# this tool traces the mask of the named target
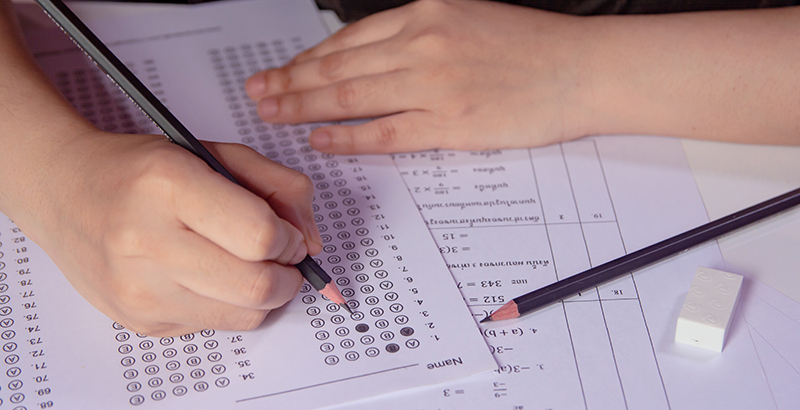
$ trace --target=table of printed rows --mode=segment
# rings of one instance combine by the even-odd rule
[[[464,297],[478,320],[515,297],[603,263],[626,253],[596,142],[589,139],[537,149],[471,152],[434,152],[394,155],[395,160]],[[481,329],[500,364],[497,379],[471,388],[484,391],[480,396],[520,406],[533,405],[537,408],[581,408],[668,407],[667,398],[660,375],[653,345],[632,274],[587,291],[521,320],[488,324]],[[468,394],[471,386],[459,385],[439,392],[444,399]],[[572,386],[574,392],[565,392],[562,386]]]

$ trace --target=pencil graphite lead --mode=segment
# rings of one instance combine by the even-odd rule
[[[340,306],[344,309],[350,314],[353,314],[353,312],[350,308],[347,303],[339,303]]]

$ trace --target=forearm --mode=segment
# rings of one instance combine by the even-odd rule
[[[581,130],[583,134],[652,134],[740,142],[775,144],[800,144],[800,21],[800,7],[779,9],[715,12],[644,16],[608,16],[587,18],[586,34],[593,42],[592,52],[587,56],[581,91],[583,100],[590,109]]]
[[[10,216],[49,256],[76,290],[90,303],[117,322],[136,332],[157,335],[183,334],[205,328],[247,330],[259,325],[269,311],[295,297],[303,279],[292,265],[321,250],[321,240],[315,228],[311,204],[313,196],[311,181],[300,173],[275,163],[242,145],[208,143],[207,147],[243,185],[233,184],[188,151],[157,135],[127,135],[102,132],[82,118],[59,94],[39,71],[19,39],[8,0],[0,0],[0,199],[0,210]]]
[[[55,195],[58,191],[48,185],[48,173],[52,172],[56,157],[63,152],[62,147],[78,135],[92,129],[90,124],[81,117],[60,95],[41,72],[22,43],[12,6],[8,0],[0,0],[0,80],[0,151],[3,155],[0,166],[0,210],[24,224],[33,219],[28,214],[36,211],[30,208],[43,199],[42,194]]]

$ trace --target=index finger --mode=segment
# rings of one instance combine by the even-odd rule
[[[387,39],[399,33],[405,25],[407,20],[407,7],[401,7],[374,14],[347,26],[338,31],[316,46],[299,54],[291,61],[288,65],[299,63],[335,52]]]
[[[290,223],[277,215],[265,199],[230,181],[210,168],[200,161],[177,161],[170,169],[169,179],[174,182],[170,187],[173,191],[173,211],[179,221],[188,228],[240,258],[251,261],[266,260],[275,260],[284,263],[299,263],[297,255],[307,251],[302,233]],[[274,178],[267,167],[263,166],[259,169],[269,178]]]
[[[313,187],[310,179],[300,172],[273,162],[250,148],[239,144],[204,143],[209,150],[222,162],[242,186],[265,200],[276,214],[296,227],[305,236],[309,253],[315,254],[321,251],[322,243],[312,210],[313,192]]]

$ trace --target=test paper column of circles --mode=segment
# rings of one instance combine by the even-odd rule
[[[96,126],[104,131],[129,134],[140,133],[146,134],[161,133],[146,115],[110,80],[95,66],[58,71],[55,75],[54,81],[57,87],[71,105]],[[139,64],[131,63],[125,64],[164,104],[166,100],[158,71],[154,60],[147,59]]]
[[[264,41],[253,44],[246,43],[239,46],[231,46],[220,49],[215,48],[208,51],[209,56],[212,63],[220,86],[241,142],[260,152],[276,162],[289,166],[302,172],[298,155],[310,154],[312,150],[308,145],[306,130],[292,130],[288,127],[266,124],[258,117],[255,102],[249,99],[244,88],[247,78],[259,71],[280,66],[288,62],[291,56],[304,49],[301,39],[293,38],[287,41],[282,40]],[[300,137],[298,144],[305,146],[298,149],[292,146],[294,142],[290,137]]]
[[[224,388],[230,384],[230,380],[226,375],[227,367],[221,362],[223,356],[214,330],[204,330],[198,333],[186,334],[179,337],[152,338],[129,331],[115,321],[112,326],[115,333],[122,374],[127,383],[126,388],[130,395],[129,403],[134,406],[139,405],[148,400],[161,401],[169,396],[180,397],[193,392],[201,393],[211,388]]]
[[[29,251],[33,246],[19,228],[9,221],[0,221],[0,272],[0,342],[4,377],[0,383],[0,408],[19,410],[36,407],[43,408],[53,407],[55,403],[52,397],[51,378],[45,360],[45,355],[49,340],[41,323],[42,315],[39,311],[39,297],[36,291],[36,284],[39,279],[38,273],[33,265],[32,255]]]
[[[363,357],[376,358],[383,352],[396,353],[404,347],[415,350],[421,344],[415,337],[398,294],[394,289],[395,284],[385,267],[376,244],[344,176],[344,167],[334,155],[315,153],[308,143],[308,134],[316,125],[294,126],[264,123],[257,115],[256,104],[248,98],[244,90],[244,83],[249,76],[261,70],[289,61],[288,50],[299,51],[304,48],[298,38],[287,41],[278,40],[208,50],[209,55],[241,141],[271,159],[308,175],[314,183],[317,195],[312,208],[325,246],[318,262],[328,269],[354,313],[347,318],[338,305],[324,298],[305,283],[301,290],[301,300],[306,305],[312,334],[320,343],[321,360],[330,365],[356,361]]]

